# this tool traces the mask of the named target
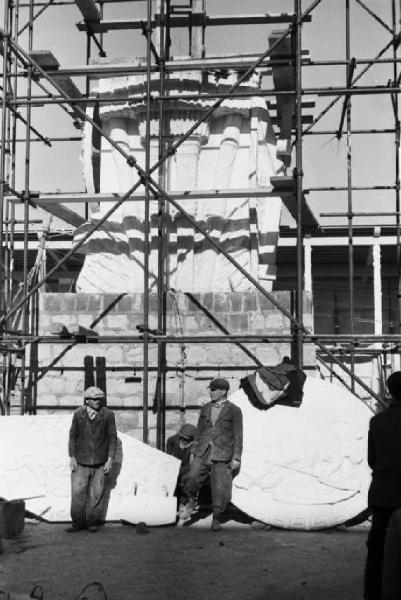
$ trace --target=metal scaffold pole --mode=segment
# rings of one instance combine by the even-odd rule
[[[297,208],[297,283],[296,306],[296,318],[297,324],[295,328],[296,363],[298,368],[302,369],[304,360],[303,355],[303,301],[304,279],[304,245],[303,222],[303,205],[304,201],[303,192],[303,172],[302,149],[302,46],[302,0],[295,0],[296,30],[295,28],[296,60],[296,156],[295,181]]]
[[[143,364],[144,368],[143,377],[143,439],[144,443],[148,443],[149,426],[148,411],[149,397],[149,264],[150,242],[150,180],[151,164],[150,149],[151,133],[150,129],[151,123],[151,61],[152,57],[151,53],[152,17],[152,0],[147,0],[147,20],[146,29],[147,51],[146,55],[147,67],[146,96],[147,94],[146,113],[145,154],[145,172],[142,176],[145,182],[144,239],[144,320],[143,343]]]
[[[344,101],[346,108],[346,123],[347,131],[346,135],[347,145],[347,198],[348,220],[348,258],[349,300],[350,332],[352,336],[354,333],[354,259],[353,236],[353,207],[352,184],[352,147],[351,143],[352,133],[351,110],[351,97],[346,95]],[[346,0],[346,60],[347,64],[346,77],[347,87],[352,78],[351,53],[350,7],[350,0]],[[351,344],[351,371],[353,375],[355,371],[355,363],[354,348]],[[355,392],[355,380],[353,376],[351,378],[351,391]]]
[[[25,149],[24,193],[24,230],[23,237],[24,241],[23,246],[23,275],[22,292],[25,296],[28,291],[28,268],[29,230],[30,190],[31,136],[32,106],[27,106],[26,112]],[[27,396],[29,389],[26,384],[27,354],[27,350],[25,347],[21,359],[20,388],[20,414],[24,414],[30,401]],[[32,321],[30,318],[30,311],[34,305],[34,295],[31,300],[23,305],[21,319],[21,328],[23,332],[28,332]],[[33,27],[34,5],[33,0],[30,0],[28,34],[28,52],[31,53],[33,46]],[[29,98],[32,94],[32,68],[29,64],[27,75],[27,94]]]
[[[401,206],[400,201],[400,154],[401,132],[401,126],[399,116],[399,103],[398,94],[394,93],[391,98],[394,115],[395,141],[395,179],[396,233],[397,242],[396,245],[396,257],[398,280],[398,308],[397,331],[400,331],[401,325],[401,233],[400,210]],[[398,65],[397,61],[398,57],[398,47],[393,43],[393,56],[394,60],[393,69],[393,87],[399,86]],[[397,33],[397,21],[396,0],[392,0],[392,33],[395,40]]]
[[[2,287],[0,297],[0,312],[4,312],[4,279],[5,271],[4,267],[5,263],[4,250],[4,217],[5,195],[7,187],[6,175],[6,158],[9,151],[9,143],[4,142],[8,138],[7,131],[7,115],[8,117],[7,97],[9,70],[9,51],[10,31],[9,14],[10,10],[9,1],[5,0],[4,5],[4,32],[2,52],[3,59],[2,82],[2,105],[1,128],[1,142],[0,165],[0,274]]]
[[[0,300],[0,312],[7,311],[8,305],[7,301],[8,295],[8,257],[4,242],[5,241],[4,230],[4,215],[7,215],[7,201],[5,197],[7,174],[7,155],[10,159],[10,141],[9,137],[10,119],[7,109],[7,92],[9,88],[9,59],[8,38],[4,40],[3,49],[3,70],[2,87],[3,91],[2,98],[2,120],[1,131],[2,135],[1,144],[0,171],[0,275],[1,279]],[[3,355],[1,360],[2,368],[1,384],[3,385],[3,390],[2,401],[0,407],[0,413],[9,414],[9,408],[7,388],[8,378],[9,357]],[[4,30],[10,35],[9,27],[11,27],[11,9],[8,0],[4,0]]]
[[[13,281],[15,269],[15,250],[14,246],[15,236],[15,226],[16,218],[14,202],[11,202],[6,198],[5,214],[7,223],[6,222],[4,232],[5,256],[6,264],[5,268],[4,285],[5,310],[8,311],[11,307],[13,296]],[[6,414],[10,414],[11,394],[13,386],[13,379],[12,375],[15,370],[15,358],[12,353],[8,353],[3,358],[3,362],[6,366],[3,378],[3,401]],[[10,181],[12,189],[16,189],[17,137],[17,115],[9,110],[11,123],[10,130],[10,136],[8,141],[10,144]],[[18,68],[16,60],[11,66],[12,90],[12,98],[16,100],[18,96],[18,90],[19,80],[17,76]],[[15,0],[14,5],[13,38],[16,43],[18,41],[19,15],[19,0]],[[12,321],[4,323],[6,329],[12,330]],[[5,144],[6,140],[1,140]]]
[[[170,35],[168,25],[168,17],[170,10],[170,0],[158,0],[158,11],[160,18],[158,31],[159,39],[158,47],[159,71],[159,110],[158,114],[159,124],[158,155],[159,161],[165,152],[166,137],[169,127],[169,116],[165,114],[165,105],[162,99],[165,93],[165,63],[169,56],[169,45]],[[162,335],[166,334],[167,292],[168,287],[167,274],[168,248],[169,240],[167,220],[168,212],[164,196],[158,195],[158,268],[157,291],[158,323],[158,332]],[[165,443],[166,379],[166,346],[162,340],[158,344],[158,367],[155,397],[156,425],[156,447],[164,451]],[[160,186],[165,188],[167,184],[167,176],[168,162],[162,162],[158,172],[158,181]]]

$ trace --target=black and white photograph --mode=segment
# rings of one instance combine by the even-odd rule
[[[401,600],[401,0],[0,0],[0,600]]]

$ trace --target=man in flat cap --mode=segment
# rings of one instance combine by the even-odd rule
[[[240,409],[228,400],[229,382],[222,378],[212,379],[209,385],[210,401],[201,408],[192,452],[193,456],[186,489],[188,501],[180,516],[182,520],[188,519],[195,509],[200,488],[210,473],[213,511],[212,531],[221,531],[221,515],[225,510],[231,498],[232,486],[232,476],[239,471],[242,451],[243,428],[242,423],[242,413]]]
[[[69,454],[70,458],[72,495],[71,502],[71,513],[72,525],[65,531],[72,532],[87,529],[92,532],[96,532],[98,528],[97,523],[102,519],[102,503],[104,498],[106,478],[111,470],[116,449],[117,437],[114,413],[104,406],[105,394],[99,387],[91,386],[84,391],[84,406],[78,408],[74,413],[69,434]]]

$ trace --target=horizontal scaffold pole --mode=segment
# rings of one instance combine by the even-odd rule
[[[266,335],[262,334],[201,335],[149,334],[149,341],[153,343],[179,344],[218,343],[238,342],[243,343],[288,343],[292,341],[293,337],[291,333]],[[320,334],[304,333],[302,340],[306,343],[345,344],[341,347],[330,348],[330,352],[345,354],[351,350],[346,345],[352,346],[355,352],[367,352],[371,351],[379,352],[379,350],[366,348],[363,344],[379,343],[384,344],[394,344],[396,351],[401,343],[401,334],[385,334],[381,335],[365,334]],[[53,335],[33,336],[29,334],[19,334],[11,331],[7,340],[11,345],[19,342],[30,343],[34,342],[68,344],[74,341],[74,336],[66,337],[60,337]],[[94,331],[94,335],[76,335],[82,343],[105,343],[109,342],[134,343],[143,343],[143,335],[97,335]],[[386,348],[386,352],[390,352],[390,348]]]
[[[65,76],[87,76],[93,79],[104,77],[108,75],[146,74],[146,64],[124,62],[112,63],[106,63],[83,65],[73,65],[55,69],[48,68],[47,72]],[[165,66],[166,72],[171,73],[183,71],[207,71],[224,68],[237,69],[250,67],[257,60],[257,56],[227,58],[177,59],[173,61],[166,61]],[[271,59],[267,58],[260,64],[260,68],[267,76],[272,66],[294,66],[294,59]],[[302,67],[339,66],[347,65],[346,61],[338,59],[317,61],[306,58],[302,62]],[[356,59],[358,65],[389,64],[399,63],[401,59],[386,58],[384,59],[368,58]],[[151,66],[151,73],[157,73],[161,68],[155,64]],[[22,69],[16,75],[22,77],[26,77],[26,70]]]
[[[221,189],[212,190],[191,190],[169,191],[168,194],[177,201],[187,201],[212,199],[217,200],[230,198],[263,197],[276,197],[284,193],[275,191],[270,187],[266,188],[259,188]],[[115,202],[116,196],[112,194],[96,194],[78,193],[76,194],[58,194],[40,195],[34,198],[35,204],[45,207],[47,204],[62,203]],[[145,201],[145,195],[139,193],[133,194],[125,201],[130,202],[141,202]],[[22,200],[15,196],[8,196],[9,201],[19,204]],[[292,191],[287,193],[292,196]]]

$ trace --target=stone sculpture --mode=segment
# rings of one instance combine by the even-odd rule
[[[258,95],[259,79],[256,75],[240,86],[240,91],[252,91],[256,96],[228,99],[200,125],[167,161],[163,185],[166,190],[184,191],[270,188],[270,177],[281,172],[284,166],[277,158],[276,140],[266,100]],[[182,202],[183,208],[255,278],[271,289],[275,274],[275,255],[281,211],[281,198],[272,196],[253,198],[245,193],[244,197],[201,199],[193,198]],[[126,201],[84,245],[85,261],[76,285],[78,292],[143,292],[144,232],[144,201]],[[221,254],[217,253],[177,210],[169,206],[164,243],[168,260],[169,286],[180,290],[194,292],[246,290],[252,286]],[[132,75],[127,77],[103,78],[92,83],[92,93],[100,98],[106,94],[112,97],[128,95],[126,102],[100,103],[97,115],[98,121],[111,138],[127,153],[134,155],[140,166],[145,166],[146,107],[144,96],[146,89],[145,76]],[[180,95],[180,99],[165,103],[166,136],[169,143],[175,142],[201,118],[212,104],[210,99],[185,99],[185,95],[206,92],[225,93],[238,78],[238,73],[203,75],[192,71],[168,76],[166,94]],[[92,125],[86,124],[82,157],[84,173],[88,192],[123,195],[138,179],[137,173],[107,140],[96,141]],[[150,289],[156,289],[158,205],[153,199],[150,204],[151,222],[150,245]],[[158,107],[156,102],[151,112],[150,133],[151,166],[158,161],[159,125]],[[114,202],[103,202],[92,207],[90,220],[93,224],[109,210]],[[157,74],[152,74],[152,97],[157,99],[159,82]],[[88,228],[88,223],[77,230],[75,239],[79,240]],[[156,169],[152,175],[157,182],[159,174]],[[137,194],[145,194],[141,185]]]
[[[240,474],[233,481],[233,503],[254,518],[275,526],[297,529],[318,529],[343,523],[362,512],[367,506],[367,492],[370,481],[370,470],[367,463],[367,431],[372,412],[368,407],[344,388],[312,377],[306,377],[303,401],[299,408],[277,405],[263,412],[252,406],[242,388],[232,394],[229,399],[242,409],[244,421],[244,449]]]
[[[368,423],[372,414],[369,408],[344,388],[307,376],[302,403],[298,408],[279,405],[262,411],[252,406],[242,388],[230,395],[230,400],[242,408],[244,423],[244,448],[240,473],[233,481],[233,503],[253,518],[279,527],[299,529],[317,529],[337,525],[354,517],[366,509],[370,472],[366,459]],[[66,450],[70,417],[50,416],[15,416],[0,418],[0,472],[3,496],[9,499],[41,496],[27,501],[27,509],[50,520],[69,520],[70,475]],[[122,444],[117,464],[116,483],[111,492],[107,518],[134,520],[139,511],[146,512],[148,525],[173,521],[175,501],[172,497],[179,469],[179,461],[126,435],[118,433]]]
[[[10,500],[18,498],[30,498],[25,502],[28,510],[51,521],[70,521],[70,470],[67,450],[68,446],[68,434],[71,421],[71,416],[25,416],[0,417],[0,475],[2,483],[2,496]],[[119,442],[113,470],[110,476],[110,493],[107,514],[108,520],[117,520],[133,516],[135,505],[129,511],[126,505],[135,504],[136,494],[139,499],[136,506],[146,497],[153,499],[150,508],[144,503],[149,524],[158,524],[171,522],[171,499],[175,505],[173,495],[180,465],[178,460],[155,449],[125,434],[118,432]],[[173,510],[173,521],[176,514]],[[160,502],[154,500],[160,498]]]

